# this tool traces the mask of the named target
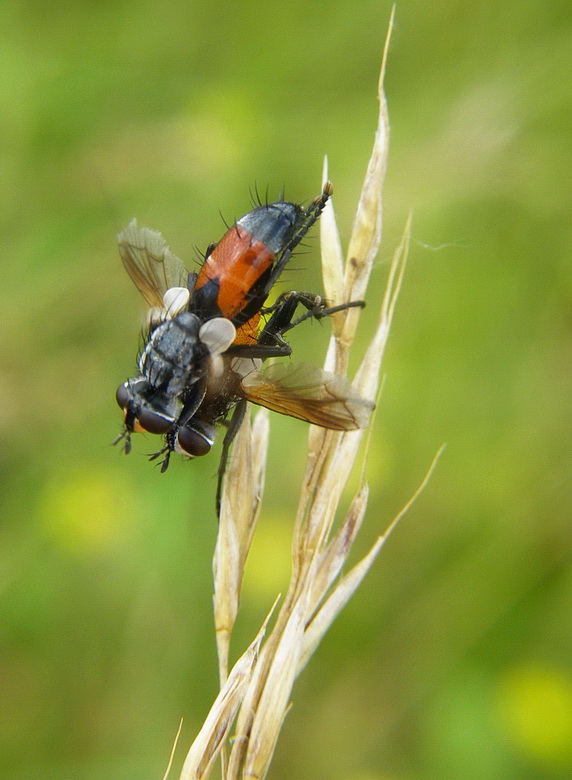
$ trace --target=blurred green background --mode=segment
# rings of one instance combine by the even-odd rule
[[[132,217],[160,231],[189,265],[224,229],[219,210],[229,221],[250,209],[249,186],[302,201],[319,192],[322,156],[328,153],[342,238],[346,242],[373,136],[377,109],[375,87],[390,8],[389,2],[330,0],[288,3],[132,0],[56,2],[3,1],[0,12],[0,221],[2,241],[0,612],[0,777],[13,778],[161,778],[180,718],[184,717],[177,767],[216,693],[217,677],[211,616],[211,559],[216,531],[213,503],[217,454],[193,464],[178,462],[163,476],[143,456],[153,445],[141,437],[129,459],[109,446],[121,427],[114,388],[134,371],[143,304],[118,260],[114,236]],[[401,525],[298,683],[270,777],[324,780],[387,780],[459,778],[567,778],[572,776],[572,571],[570,566],[571,356],[572,15],[569,2],[463,2],[399,3],[386,83],[392,126],[383,244],[373,277],[361,333],[366,344],[392,253],[410,209],[414,211],[412,252],[384,367],[386,378],[369,464],[371,503],[356,558],[388,523],[419,483],[439,445],[448,446],[428,488]],[[266,501],[248,572],[234,653],[246,646],[288,575],[290,530],[304,457],[307,426],[273,416]],[[320,290],[316,237],[284,276],[284,286]],[[310,325],[294,337],[297,359],[321,361],[328,329]]]

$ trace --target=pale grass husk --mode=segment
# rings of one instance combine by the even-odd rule
[[[336,514],[348,480],[356,462],[366,431],[335,432],[315,427],[310,428],[308,457],[293,532],[291,581],[271,631],[262,642],[266,623],[250,647],[228,673],[229,643],[238,611],[244,569],[259,515],[268,439],[268,415],[261,409],[251,425],[247,417],[235,441],[223,491],[219,533],[214,558],[214,609],[221,690],[186,758],[181,780],[207,778],[217,755],[221,753],[223,780],[266,777],[280,731],[290,704],[292,686],[334,620],[367,573],[398,518],[378,537],[365,557],[340,577],[366,512],[369,491],[364,479],[338,527],[334,530]],[[324,285],[327,300],[332,304],[364,298],[371,270],[381,242],[382,186],[386,167],[389,129],[383,85],[388,37],[378,87],[380,110],[374,144],[354,221],[345,264],[331,200],[327,205],[320,222]],[[382,359],[404,271],[409,242],[410,219],[401,242],[395,252],[376,328],[352,383],[359,395],[374,401],[378,395]],[[360,315],[358,307],[332,316],[332,333],[325,364],[328,371],[345,374]],[[227,741],[234,722],[234,739]]]

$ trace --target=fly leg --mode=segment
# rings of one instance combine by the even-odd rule
[[[247,407],[247,401],[244,399],[239,400],[227,425],[227,430],[222,445],[222,449],[217,476],[216,507],[217,516],[220,517],[220,513],[222,493],[223,481],[230,453],[230,449],[233,441],[244,419]]]
[[[262,314],[271,314],[270,318],[260,333],[257,343],[261,345],[276,343],[285,343],[282,337],[288,331],[308,319],[315,319],[320,320],[340,311],[356,307],[362,308],[366,305],[364,301],[354,301],[330,307],[326,303],[320,296],[302,292],[291,291],[282,294],[271,307],[262,310]],[[294,318],[298,305],[302,305],[306,310],[302,315]]]
[[[282,336],[284,334],[307,319],[313,319],[320,320],[337,312],[356,307],[363,308],[366,302],[361,301],[355,301],[329,307],[320,296],[309,293],[291,291],[281,295],[272,306],[262,309],[261,313],[265,315],[270,314],[270,318],[260,333],[255,344],[251,344],[230,346],[225,354],[238,357],[266,359],[273,357],[283,357],[291,355],[292,349]],[[300,303],[307,310],[301,315],[295,318],[296,309]]]

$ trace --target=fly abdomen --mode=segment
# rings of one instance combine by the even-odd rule
[[[256,208],[238,220],[236,224],[248,232],[255,240],[264,244],[276,255],[286,247],[292,238],[302,211],[300,207],[295,204],[287,202],[277,202]]]

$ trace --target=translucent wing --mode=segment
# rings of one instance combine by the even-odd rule
[[[150,306],[164,308],[163,295],[169,289],[175,287],[187,287],[188,273],[182,261],[170,250],[161,234],[146,227],[140,226],[134,218],[117,236],[120,256],[127,271],[136,286]]]
[[[317,367],[307,364],[292,365],[274,364],[261,372],[253,371],[243,378],[240,386],[243,396],[250,401],[285,415],[291,416],[322,427],[337,430],[352,430],[366,427],[374,404],[356,394],[346,377],[325,372]]]

